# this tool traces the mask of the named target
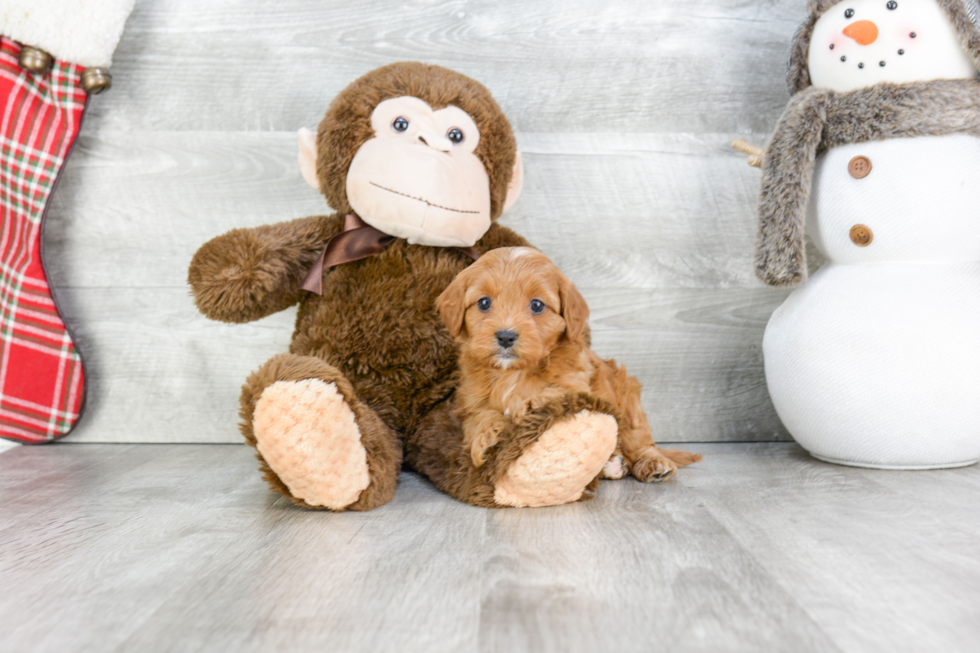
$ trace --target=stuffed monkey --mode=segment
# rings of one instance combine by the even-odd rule
[[[455,498],[484,507],[554,505],[588,496],[613,448],[616,426],[603,403],[573,395],[557,399],[500,442],[479,469],[463,449],[460,425],[449,406],[457,380],[455,345],[435,308],[435,300],[455,276],[482,253],[497,247],[527,245],[524,239],[495,221],[518,197],[522,184],[521,160],[509,122],[489,93],[481,84],[447,69],[415,63],[397,63],[372,71],[351,84],[332,102],[316,134],[300,132],[300,163],[305,179],[321,191],[337,213],[230,232],[205,243],[193,257],[188,278],[198,307],[208,318],[233,323],[248,322],[300,304],[290,352],[272,358],[248,378],[241,393],[241,432],[254,449],[269,486],[301,506],[334,510],[369,510],[392,499],[403,459]]]

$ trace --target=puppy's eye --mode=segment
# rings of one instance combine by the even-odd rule
[[[447,136],[451,142],[455,144],[459,144],[463,142],[465,138],[463,132],[458,128],[452,128],[447,132]]]
[[[408,129],[409,125],[409,121],[403,117],[397,117],[392,124],[392,128],[394,131],[399,133],[404,132]]]
[[[536,314],[540,314],[544,312],[546,306],[541,300],[535,299],[530,302],[530,309],[532,313]]]
[[[490,309],[492,301],[489,297],[483,297],[477,302],[477,306],[481,312],[488,312]]]

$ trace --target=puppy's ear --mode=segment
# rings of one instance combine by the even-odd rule
[[[451,284],[440,294],[436,301],[436,306],[451,335],[455,338],[460,335],[463,325],[466,308],[465,301],[465,296],[470,276],[470,269],[468,268],[458,274]]]
[[[573,341],[579,339],[587,323],[590,313],[588,306],[584,298],[571,281],[560,272],[558,277],[559,289],[559,297],[561,304],[561,314],[566,324],[566,336]]]

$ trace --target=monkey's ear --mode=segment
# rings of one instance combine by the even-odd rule
[[[451,335],[455,338],[459,336],[463,327],[466,309],[465,298],[469,277],[469,268],[461,272],[436,300],[436,306]]]
[[[566,324],[566,335],[568,339],[574,341],[580,338],[587,323],[590,313],[588,306],[584,298],[571,281],[559,272],[559,297],[561,304],[561,314]]]
[[[320,190],[320,186],[316,171],[317,148],[316,141],[316,134],[305,128],[300,128],[298,132],[299,151],[298,158],[300,168],[302,176],[311,187],[316,190]]]
[[[517,200],[521,193],[523,185],[523,169],[521,152],[517,150],[512,176],[507,188],[507,192],[503,208],[503,211],[508,210]]]

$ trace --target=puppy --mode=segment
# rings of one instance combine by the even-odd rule
[[[527,414],[568,393],[587,392],[606,400],[620,411],[617,450],[603,469],[603,478],[621,478],[628,473],[645,482],[668,480],[679,468],[700,460],[700,456],[677,450],[661,450],[654,444],[649,423],[640,403],[641,384],[612,360],[602,360],[588,347],[588,306],[580,293],[547,257],[535,249],[520,247],[493,249],[460,274],[440,296],[436,304],[447,327],[459,345],[461,381],[457,391],[457,409],[463,425],[464,441],[477,467],[483,464],[486,450],[495,444],[511,422],[519,422]]]

